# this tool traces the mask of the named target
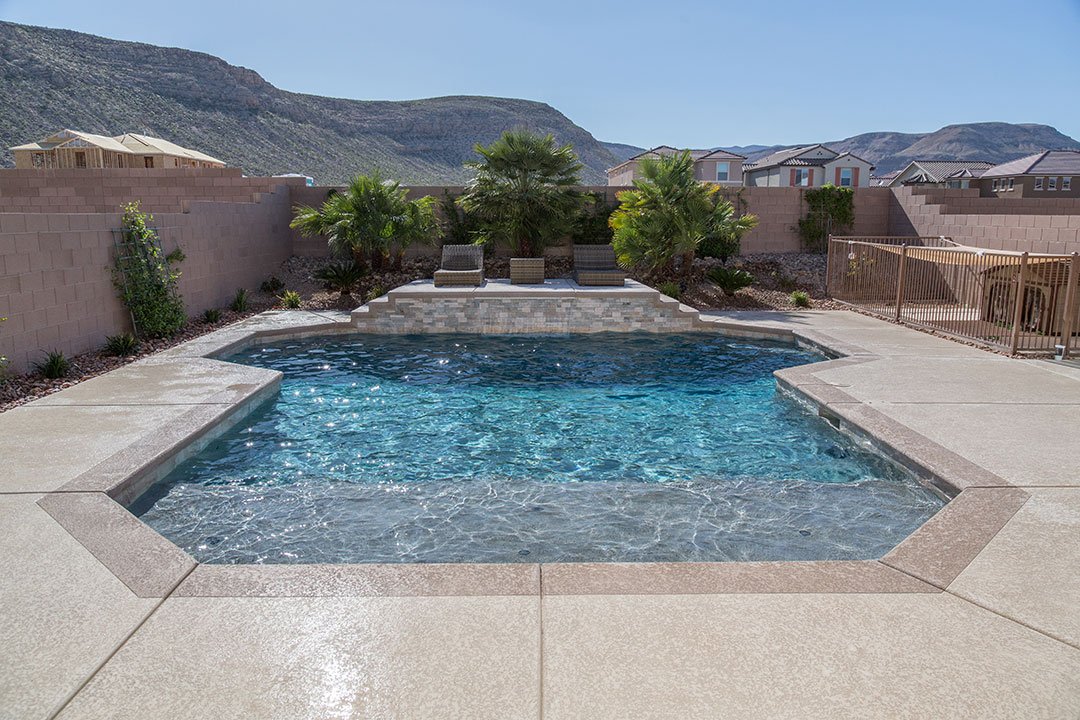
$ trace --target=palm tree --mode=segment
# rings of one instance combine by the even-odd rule
[[[693,161],[688,151],[641,160],[642,179],[634,181],[634,189],[619,193],[620,206],[611,216],[610,223],[613,230],[613,244],[620,262],[625,265],[642,267],[651,274],[673,274],[675,257],[681,259],[681,274],[689,275],[696,251],[702,242],[722,238],[738,238],[757,223],[756,216],[746,215],[736,218],[731,203],[718,195],[716,186],[705,184],[695,179]]]
[[[438,232],[433,206],[434,200],[428,197],[413,201],[406,200],[407,191],[396,181],[384,181],[378,171],[369,176],[358,176],[352,179],[345,190],[331,194],[321,207],[297,206],[290,226],[299,230],[305,237],[326,236],[332,255],[352,255],[357,266],[363,268],[369,264],[374,268],[381,268],[394,242],[403,252],[403,246],[413,242],[434,240]]]
[[[441,231],[435,212],[436,199],[429,195],[414,201],[406,201],[403,212],[394,223],[391,234],[393,239],[396,243],[396,253],[394,263],[394,269],[400,269],[405,250],[414,243],[429,243],[438,237]]]
[[[516,254],[527,257],[541,257],[546,246],[568,235],[585,201],[583,193],[578,190],[582,165],[570,144],[556,147],[552,134],[541,136],[525,129],[506,132],[489,146],[476,145],[475,150],[481,159],[465,164],[475,170],[475,176],[466,187],[460,202],[463,209],[475,216],[482,225],[482,241],[506,242]]]

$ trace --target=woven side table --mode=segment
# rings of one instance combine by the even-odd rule
[[[510,280],[511,284],[542,284],[544,281],[544,258],[510,258]]]

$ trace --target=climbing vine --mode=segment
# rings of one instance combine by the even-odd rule
[[[121,299],[131,312],[135,334],[147,337],[166,337],[179,331],[186,322],[185,308],[177,286],[180,272],[171,270],[169,263],[183,261],[183,254],[178,250],[167,257],[163,255],[156,232],[146,224],[153,216],[141,213],[137,202],[124,206],[122,241],[118,243],[113,278]]]
[[[827,184],[821,187],[807,190],[804,194],[807,207],[805,216],[799,220],[797,229],[805,249],[816,252],[826,251],[827,239],[829,235],[843,234],[849,231],[854,223],[854,189]]]

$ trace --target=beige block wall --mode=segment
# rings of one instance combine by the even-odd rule
[[[771,253],[790,253],[802,251],[802,243],[797,231],[798,221],[806,212],[803,189],[786,187],[746,187],[740,194],[743,204],[743,210],[758,216],[759,224],[742,238],[742,254]],[[859,188],[854,190],[855,222],[852,233],[862,235],[884,235],[887,229],[890,198],[889,190],[882,188]],[[727,191],[728,197],[736,198],[735,191]]]
[[[117,298],[112,281],[113,229],[120,227],[120,213],[0,213],[0,316],[9,318],[0,325],[0,352],[8,356],[13,372],[22,372],[44,352],[58,348],[70,356],[102,345],[105,336],[131,330],[129,315]],[[196,315],[207,308],[227,306],[237,287],[255,288],[292,254],[292,239],[288,230],[289,190],[281,187],[277,192],[262,196],[258,203],[191,202],[189,213],[158,213],[153,224],[159,228],[164,252],[181,247],[188,258],[180,265],[180,287],[189,315]]]
[[[0,212],[46,213],[117,213],[125,203],[139,201],[142,210],[149,213],[183,212],[192,201],[253,202],[256,194],[269,192],[281,185],[303,187],[303,178],[244,178],[240,168],[203,168],[151,169],[122,169],[0,170]]]
[[[1080,252],[1080,199],[979,198],[979,189],[921,189],[906,187],[892,189],[889,216],[889,234],[902,235],[946,236],[961,244],[990,249],[1047,253],[1065,253]]]

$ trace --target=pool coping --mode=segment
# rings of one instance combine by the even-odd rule
[[[158,479],[247,416],[279,389],[281,374],[270,371],[261,383],[224,388],[213,404],[196,406],[38,500],[38,504],[138,597],[241,597],[547,595],[773,593],[941,593],[967,566],[1028,499],[1028,494],[814,375],[831,367],[878,361],[883,358],[818,330],[790,330],[698,316],[697,329],[735,338],[779,340],[820,351],[831,359],[774,372],[779,390],[808,405],[837,428],[864,440],[916,473],[923,481],[953,498],[944,508],[879,560],[858,561],[530,563],[362,564],[203,564],[130,513],[125,507]],[[250,346],[283,339],[361,333],[352,322],[306,312],[318,321],[259,328],[242,323],[179,345],[154,357],[201,357],[215,360]]]

